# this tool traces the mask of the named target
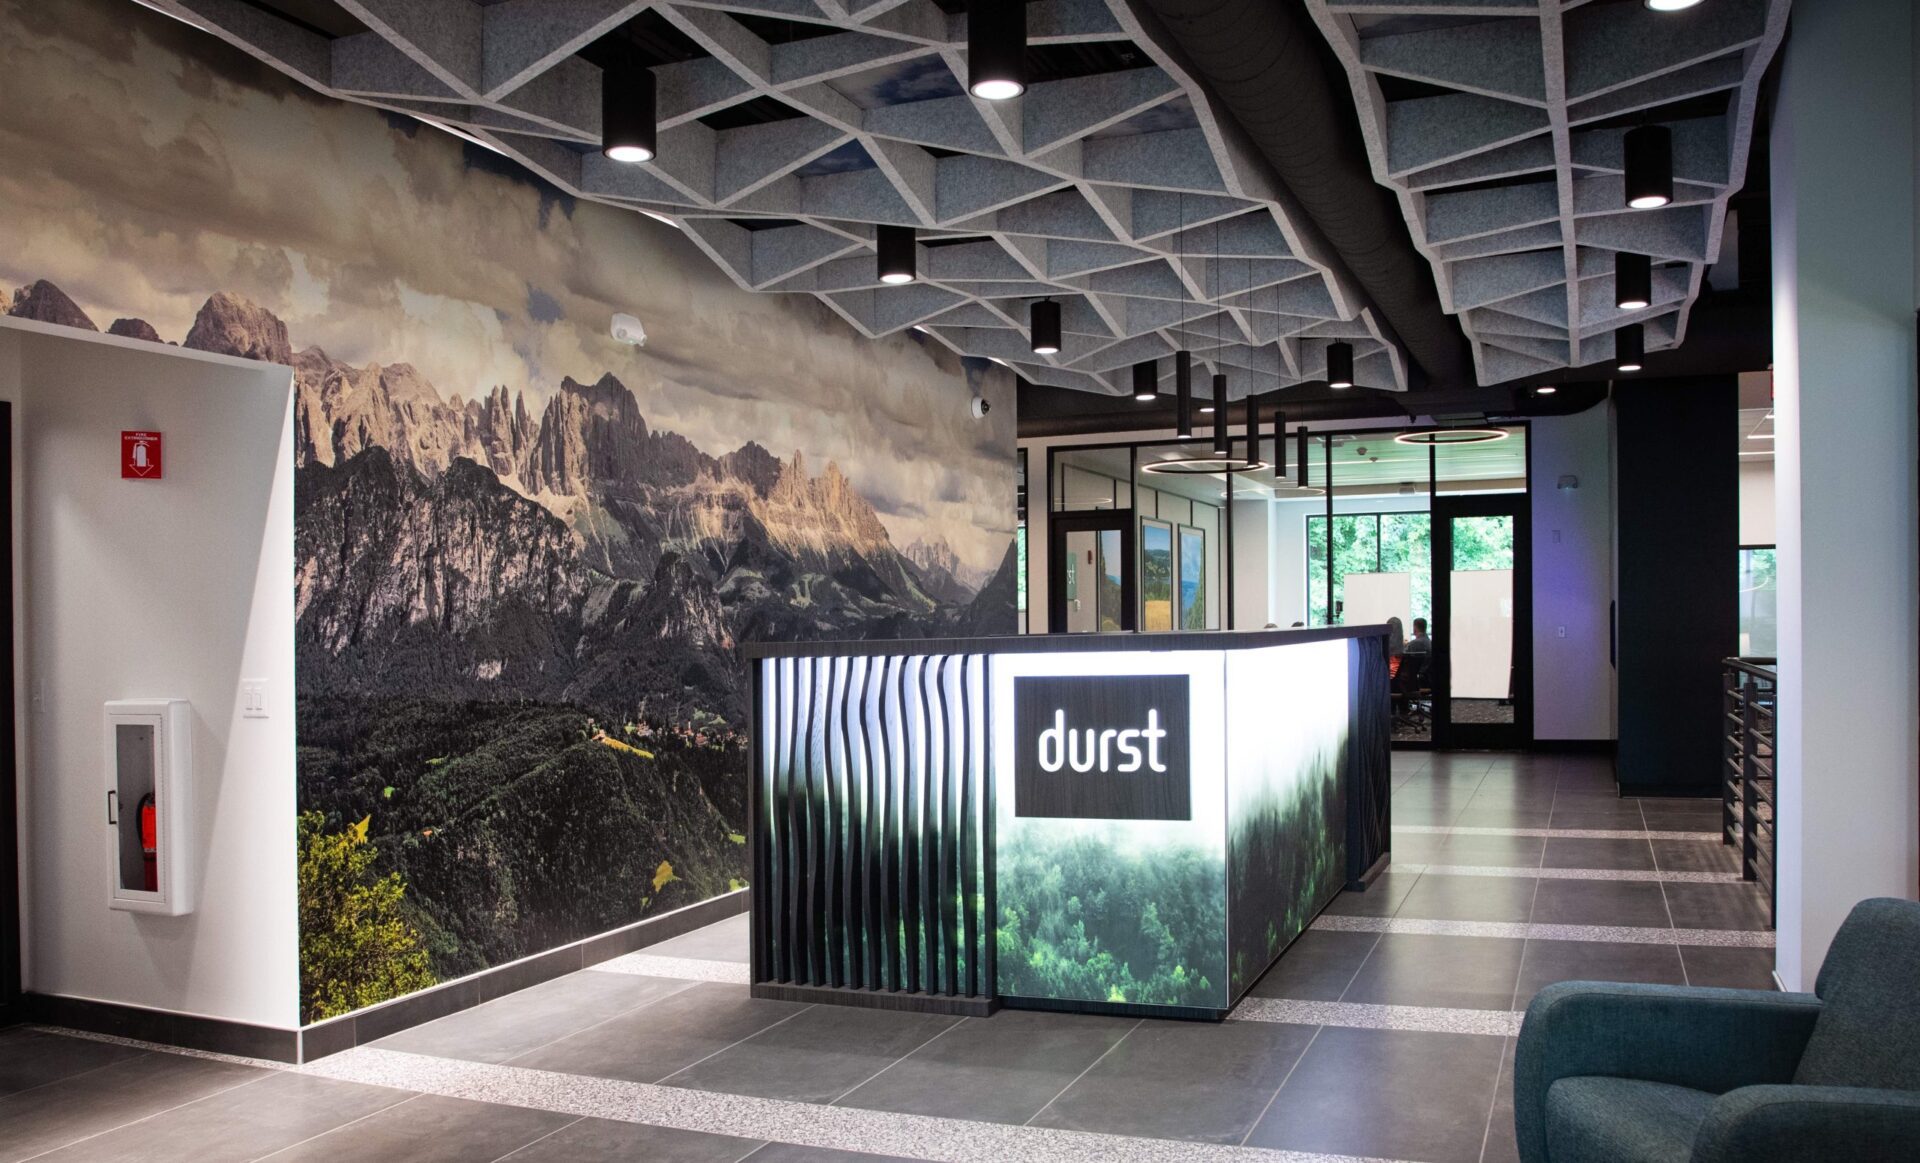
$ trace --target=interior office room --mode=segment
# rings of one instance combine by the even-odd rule
[[[1920,1159],[1920,14],[1899,0],[0,0],[0,638],[0,1161],[1154,1160],[1643,1163]]]

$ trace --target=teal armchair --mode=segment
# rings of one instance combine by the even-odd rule
[[[1541,990],[1529,1007],[1518,1039],[1515,1066],[1516,1133],[1522,1163],[1764,1163],[1807,1160],[1920,1161],[1920,903],[1880,898],[1857,905],[1835,938],[1811,994],[1567,981]]]

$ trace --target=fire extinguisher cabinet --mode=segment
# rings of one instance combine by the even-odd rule
[[[192,911],[192,783],[190,704],[182,699],[115,700],[106,704],[106,789],[104,812],[111,909],[180,916]]]

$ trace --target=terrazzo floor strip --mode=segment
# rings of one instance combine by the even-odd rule
[[[1591,880],[1682,883],[1741,884],[1743,880],[1739,872],[1672,871],[1666,870],[1561,868],[1393,863],[1391,871],[1441,876]]]
[[[1404,1031],[1456,1033],[1504,1037],[1517,1034],[1524,1014],[1517,1011],[1468,1009],[1247,997],[1229,1014],[1230,1019],[1318,1026]]]
[[[748,963],[651,955],[643,953],[631,953],[586,967],[592,971],[620,973],[632,975],[742,985],[750,984],[750,968]]]
[[[1719,842],[1722,838],[1718,832],[1673,831],[1653,829],[1584,829],[1541,827],[1509,827],[1400,824],[1392,826],[1391,832],[1403,834],[1512,837],[1570,839],[1649,840],[1673,840]]]
[[[1774,948],[1775,938],[1771,931],[1756,931],[1647,927],[1608,926],[1390,918],[1323,914],[1313,922],[1311,928],[1330,931],[1500,938],[1534,940],[1752,948]]]
[[[345,1081],[553,1112],[837,1150],[868,1152],[955,1163],[991,1159],[1008,1163],[1178,1163],[1183,1161],[1269,1163],[1355,1163],[1359,1157],[1265,1149],[989,1123],[736,1095],[447,1059],[362,1047],[340,1053],[302,1069],[305,1073]]]

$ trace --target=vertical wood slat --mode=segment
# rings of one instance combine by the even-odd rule
[[[755,979],[782,984],[970,997],[992,995],[991,881],[984,856],[992,833],[988,800],[985,659],[974,654],[764,659],[756,663],[753,869],[759,882],[754,897]]]

